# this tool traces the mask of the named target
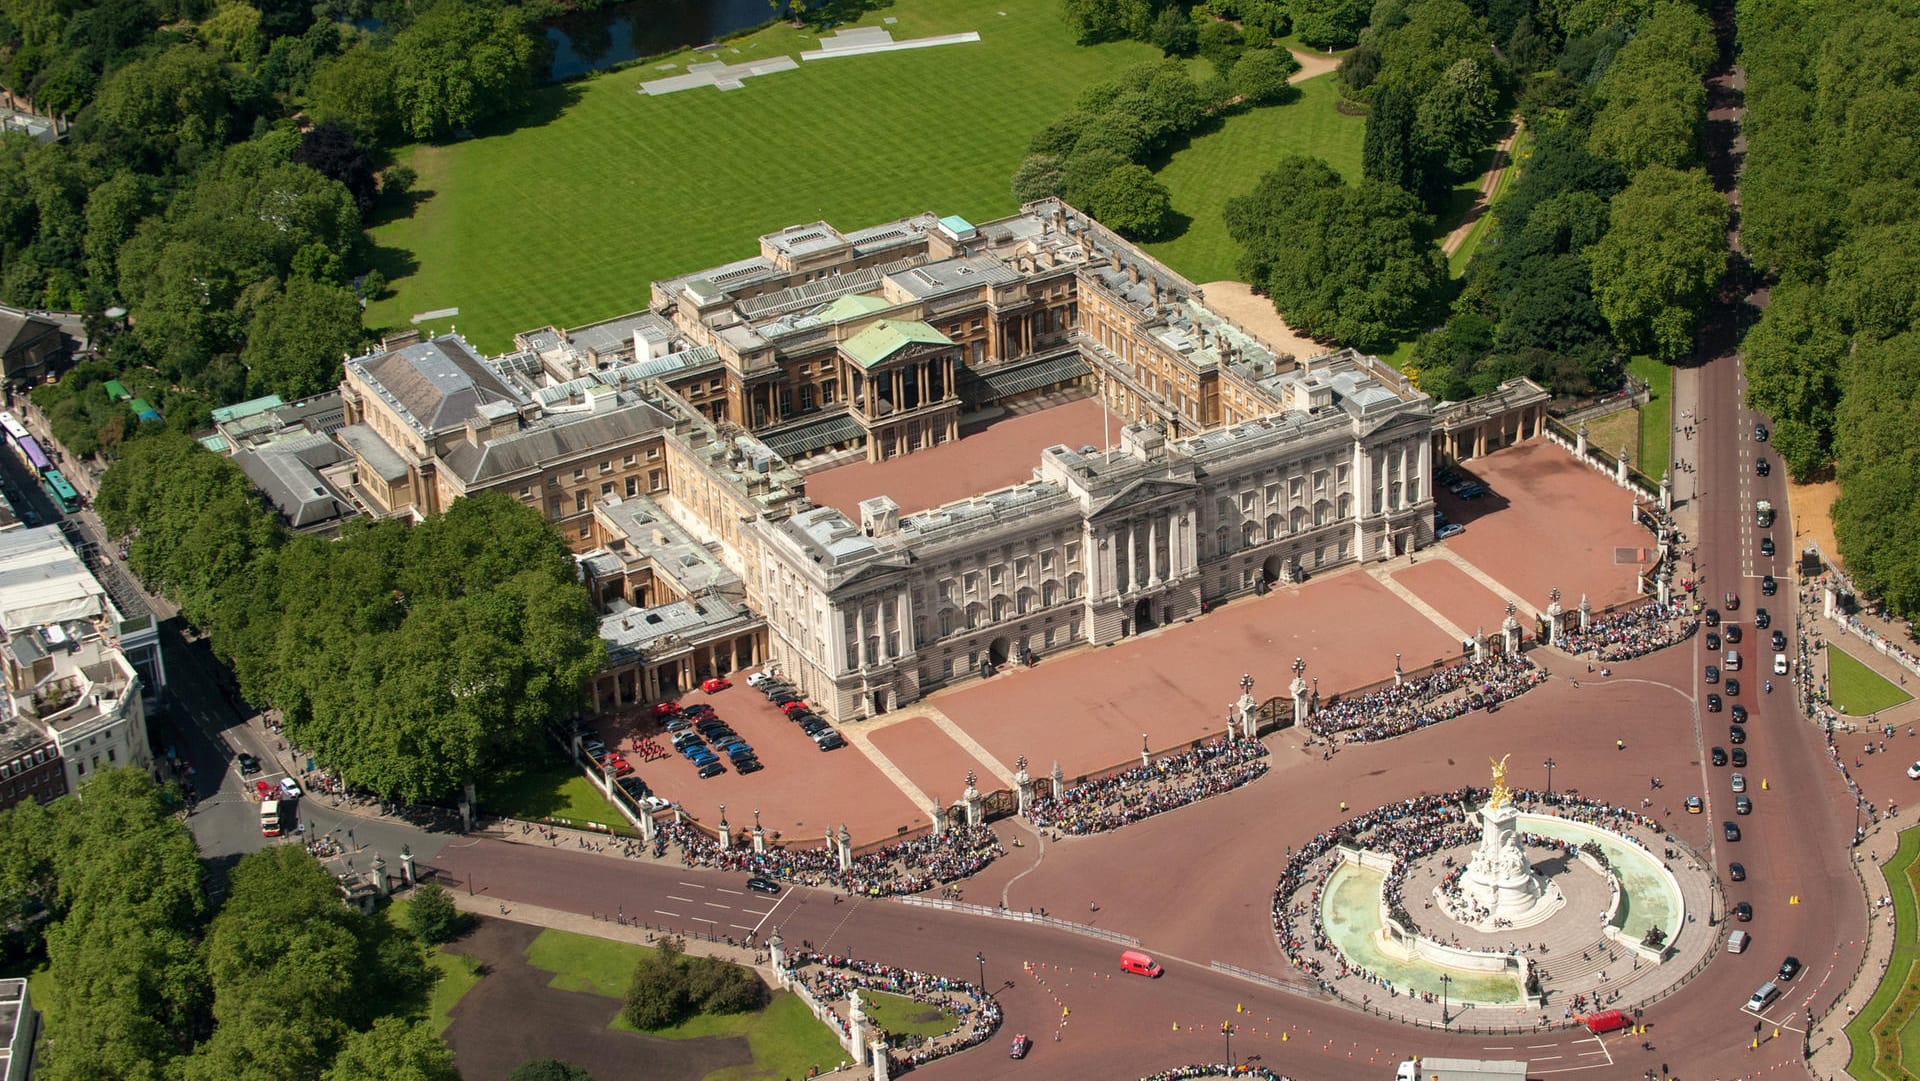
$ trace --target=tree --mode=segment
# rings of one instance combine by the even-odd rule
[[[1913,246],[1920,237],[1920,221],[1903,221],[1891,224],[1860,223],[1827,260],[1830,279],[1826,295],[1827,306],[1840,317],[1843,327],[1864,340],[1894,337],[1920,320],[1920,255]]]
[[[446,1043],[426,1023],[385,1016],[366,1031],[352,1034],[345,1041],[332,1065],[323,1075],[323,1081],[459,1081],[460,1077]]]
[[[152,57],[131,62],[107,77],[95,99],[90,120],[105,127],[112,137],[124,140],[130,152],[150,169],[181,156],[195,157],[224,144],[229,120],[234,115],[226,71],[218,60],[195,45],[179,44]]]
[[[1206,59],[1221,76],[1227,76],[1246,48],[1241,29],[1229,21],[1200,16],[1196,27],[1195,48],[1199,55]],[[1189,26],[1196,25],[1190,21]]]
[[[1316,48],[1339,48],[1351,45],[1358,39],[1360,31],[1367,23],[1369,7],[1365,0],[1294,0],[1291,6],[1293,29],[1302,42]]]
[[[1064,174],[1062,161],[1057,155],[1036,153],[1028,155],[1016,170],[1012,182],[1012,193],[1015,201],[1023,205],[1036,200],[1060,195],[1064,188]]]
[[[363,219],[372,209],[378,193],[371,156],[348,127],[336,122],[322,122],[307,130],[290,159],[296,163],[308,166],[322,175],[339,182],[347,189]]]
[[[1883,600],[1895,613],[1908,614],[1920,609],[1920,509],[1911,494],[1920,488],[1920,466],[1911,451],[1920,392],[1920,331],[1911,330],[1891,338],[1862,344],[1849,358],[1844,377],[1845,388],[1835,422],[1840,492],[1833,509],[1835,534],[1848,572],[1863,593]]]
[[[1747,405],[1773,418],[1772,446],[1795,479],[1806,480],[1831,465],[1836,414],[1841,396],[1841,374],[1851,348],[1848,338],[1828,312],[1820,286],[1802,282],[1782,282],[1771,290],[1767,307],[1740,346],[1745,359]]]
[[[1617,339],[1629,349],[1648,352],[1670,362],[1684,356],[1693,346],[1695,328],[1726,265],[1727,204],[1700,169],[1686,172],[1653,165],[1644,170],[1610,204],[1608,234],[1588,250],[1595,296]]]
[[[531,84],[536,47],[519,8],[490,9],[458,0],[444,0],[421,15],[396,37],[390,51],[394,98],[403,130],[418,139],[440,139],[517,109]]]
[[[1397,85],[1382,86],[1375,95],[1366,122],[1363,144],[1362,168],[1365,178],[1386,182],[1418,196],[1427,190],[1429,169],[1423,148],[1416,140],[1416,102],[1410,90]]]
[[[1228,80],[1231,91],[1252,106],[1281,103],[1297,96],[1297,91],[1289,84],[1289,79],[1300,70],[1300,63],[1284,49],[1271,48],[1246,50],[1233,65]]]
[[[637,963],[628,987],[623,1014],[628,1023],[642,1030],[664,1028],[684,1018],[690,1008],[683,968],[679,964],[683,947],[673,937],[666,937]]]
[[[1126,164],[1114,169],[1089,191],[1086,208],[1096,219],[1131,239],[1150,240],[1162,236],[1172,215],[1171,194],[1145,166]]]
[[[1245,279],[1265,289],[1288,324],[1304,333],[1361,346],[1376,345],[1407,329],[1426,298],[1446,279],[1444,260],[1426,233],[1431,222],[1412,195],[1374,179],[1349,187],[1321,161],[1296,157],[1285,159],[1259,182],[1253,194],[1229,201],[1226,210],[1229,232],[1244,248],[1239,267]]]
[[[358,353],[362,337],[361,306],[350,289],[297,277],[287,282],[285,289],[257,306],[240,358],[249,368],[249,394],[275,393],[290,401],[315,395],[339,385],[342,356]]]
[[[1463,58],[1453,63],[1421,99],[1416,111],[1415,130],[1425,155],[1454,177],[1466,176],[1474,170],[1478,153],[1486,143],[1496,116],[1499,94],[1485,66],[1477,59]]]
[[[426,883],[417,888],[407,911],[408,924],[413,933],[427,945],[439,945],[457,938],[464,928],[465,919],[455,906],[452,898],[446,889],[434,883]]]
[[[309,112],[323,123],[336,123],[354,132],[360,138],[378,146],[401,127],[401,119],[396,108],[394,71],[389,54],[362,41],[342,54],[318,65],[311,79],[308,92]]]
[[[1163,55],[1170,57],[1185,57],[1193,54],[1198,44],[1198,35],[1194,23],[1178,5],[1171,5],[1162,9],[1155,18],[1148,35],[1149,43],[1162,50]]]
[[[585,1069],[571,1063],[555,1059],[536,1059],[523,1063],[508,1076],[508,1081],[594,1081]]]

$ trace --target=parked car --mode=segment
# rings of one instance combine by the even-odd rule
[[[817,740],[819,748],[822,752],[835,750],[846,746],[845,741],[836,733],[830,732]]]
[[[1728,870],[1728,876],[1730,881],[1743,881],[1747,879],[1746,870],[1743,864],[1737,861],[1729,863]]]
[[[1466,527],[1458,523],[1448,523],[1436,531],[1435,536],[1437,540],[1444,540],[1461,534],[1465,532]]]
[[[1741,832],[1737,824],[1731,820],[1728,820],[1723,823],[1723,835],[1726,841],[1731,842],[1738,842],[1741,837]]]
[[[707,779],[726,772],[725,767],[716,759],[710,759],[697,769],[697,776],[702,779]]]
[[[729,688],[733,685],[729,680],[723,677],[712,677],[702,681],[701,688],[704,693],[715,693]]]
[[[713,707],[706,703],[697,703],[687,707],[680,712],[687,718],[696,722],[716,715]]]
[[[638,775],[629,775],[616,779],[616,785],[636,801],[643,799],[652,793],[649,787]]]
[[[775,678],[768,673],[762,672],[751,673],[747,678],[748,686],[758,689],[767,682]]]
[[[679,703],[674,701],[667,701],[654,704],[651,709],[656,718],[662,718],[679,711],[680,707]]]
[[[782,888],[778,882],[765,876],[754,876],[749,878],[746,884],[747,889],[751,891],[773,895],[779,894]]]
[[[790,716],[796,713],[808,711],[808,707],[805,702],[796,697],[786,702],[778,703],[780,709],[783,714]]]
[[[1707,711],[1717,713],[1723,709],[1723,702],[1719,695],[1715,693],[1710,693],[1707,697]]]
[[[755,756],[736,760],[733,763],[736,772],[742,775],[750,774],[764,769],[764,766]]]
[[[261,764],[256,757],[246,752],[240,752],[235,756],[241,776],[250,776],[261,772]]]

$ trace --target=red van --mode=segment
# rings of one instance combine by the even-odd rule
[[[1613,1009],[1590,1015],[1583,1019],[1583,1023],[1590,1033],[1599,1035],[1630,1027],[1631,1021],[1621,1010]]]
[[[1139,951],[1127,950],[1120,955],[1120,966],[1124,971],[1152,978],[1159,978],[1163,973],[1163,968],[1149,955]]]

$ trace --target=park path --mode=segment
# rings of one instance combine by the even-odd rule
[[[1512,123],[1507,134],[1496,144],[1489,168],[1483,176],[1474,202],[1461,221],[1447,236],[1441,246],[1443,255],[1450,257],[1462,246],[1476,225],[1489,209],[1492,196],[1497,189],[1506,170],[1510,165],[1511,148],[1523,126],[1523,121],[1517,118]]]
[[[1341,61],[1341,56],[1298,49],[1289,49],[1290,54],[1301,64],[1300,70],[1288,78],[1289,85],[1296,85],[1302,82],[1337,70]]]

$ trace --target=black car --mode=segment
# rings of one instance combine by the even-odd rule
[[[1751,813],[1752,805],[1750,797],[1744,794],[1735,797],[1735,813],[1741,815],[1746,815]]]
[[[1718,610],[1714,608],[1708,608],[1705,612],[1705,622],[1708,627],[1716,627],[1720,625],[1721,618]]]
[[[1764,424],[1756,424],[1754,431],[1754,437],[1755,441],[1764,443],[1768,441],[1770,434],[1768,427]]]
[[[734,768],[737,773],[744,775],[755,773],[765,768],[763,764],[756,758],[752,757],[734,760]]]
[[[1742,641],[1743,637],[1743,633],[1738,625],[1728,625],[1725,629],[1725,639],[1728,644],[1736,644]]]
[[[1744,922],[1750,922],[1753,917],[1753,909],[1749,902],[1743,901],[1733,905],[1732,914],[1735,919]],[[1730,822],[1728,828],[1732,828]]]
[[[1769,574],[1762,577],[1761,590],[1764,596],[1772,596],[1776,594],[1777,590],[1777,585],[1776,578]]]
[[[1746,751],[1743,747],[1735,747],[1731,754],[1731,762],[1734,767],[1739,768],[1745,768],[1748,764],[1748,755]]]
[[[1709,664],[1704,667],[1704,675],[1705,681],[1709,684],[1714,684],[1719,682],[1721,673],[1717,665]]]
[[[1770,557],[1774,555],[1776,551],[1775,545],[1771,536],[1767,536],[1762,539],[1760,546],[1760,551],[1763,556]]]
[[[1728,761],[1728,756],[1727,752],[1723,747],[1715,746],[1711,748],[1710,754],[1712,765],[1717,767],[1726,765]]]
[[[1732,723],[1745,725],[1748,720],[1748,711],[1743,705],[1736,703],[1733,707],[1730,714]]]
[[[1746,733],[1744,728],[1738,724],[1730,725],[1729,732],[1729,740],[1731,744],[1738,745],[1746,743]]]
[[[830,725],[816,717],[800,723],[800,726],[805,733],[811,736],[830,730]]]
[[[1771,640],[1773,650],[1777,652],[1784,652],[1787,647],[1787,640],[1783,631],[1777,630],[1772,632]]]
[[[1731,842],[1738,842],[1741,837],[1741,832],[1737,824],[1731,820],[1723,821],[1723,835],[1726,841]]]
[[[817,740],[819,749],[824,752],[841,748],[846,745],[843,739],[836,733],[830,732]]]
[[[1770,475],[1771,468],[1769,460],[1762,458],[1757,458],[1755,464],[1755,473],[1759,476],[1764,477]]]
[[[1709,694],[1707,697],[1706,707],[1708,712],[1720,712],[1724,706],[1721,697],[1717,694]]]
[[[749,891],[778,895],[781,891],[781,887],[779,883],[769,878],[762,876],[755,876],[748,879],[746,886]]]
[[[1729,677],[1724,683],[1725,694],[1730,698],[1739,696],[1740,690],[1740,684],[1738,679]]]
[[[1730,862],[1728,869],[1728,873],[1730,881],[1743,881],[1747,879],[1746,870],[1741,862]]]
[[[247,752],[240,752],[235,756],[240,771],[243,776],[250,776],[261,772],[261,764],[257,758]]]
[[[716,759],[708,761],[697,770],[697,775],[702,779],[707,779],[726,772],[725,767]]]
[[[643,799],[652,794],[650,787],[637,776],[629,775],[616,780],[615,784],[636,800]]]
[[[1765,607],[1755,609],[1754,623],[1758,629],[1766,629],[1770,626],[1771,620],[1770,614]]]
[[[1803,966],[1797,957],[1789,955],[1783,960],[1776,977],[1777,982],[1789,982],[1796,976]]]

